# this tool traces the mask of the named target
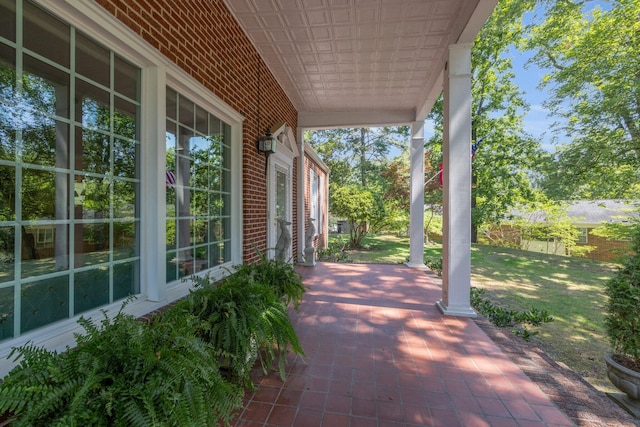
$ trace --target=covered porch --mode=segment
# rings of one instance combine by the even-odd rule
[[[244,408],[239,412],[235,426],[474,426],[522,426],[575,425],[540,388],[529,379],[471,319],[443,315],[434,304],[442,295],[439,280],[423,271],[402,265],[342,264],[318,263],[315,268],[300,269],[307,291],[299,312],[292,314],[307,357],[289,360],[287,381],[283,383],[276,372],[266,376],[256,371],[257,390],[246,394]]]

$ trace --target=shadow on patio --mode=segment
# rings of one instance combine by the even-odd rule
[[[301,269],[307,291],[299,313],[293,313],[294,322],[306,354],[305,358],[293,358],[289,361],[287,381],[283,384],[278,375],[256,376],[257,390],[246,395],[244,408],[237,419],[236,426],[380,426],[517,426],[573,425],[561,410],[508,359],[474,322],[468,319],[441,316],[434,303],[441,298],[441,290],[426,273],[401,265],[341,264],[318,263],[316,267]]]

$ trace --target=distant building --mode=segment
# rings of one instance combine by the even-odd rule
[[[608,239],[594,234],[593,229],[609,223],[630,223],[631,219],[639,215],[640,200],[581,200],[568,203],[567,214],[580,234],[576,246],[589,246],[595,248],[586,255],[591,259],[601,261],[614,261],[629,250],[630,243],[627,239],[619,240]],[[507,243],[537,252],[565,254],[566,250],[563,242],[557,241],[550,236],[546,239],[539,237],[534,240],[525,240],[522,235],[522,228],[507,221],[504,225],[491,229],[490,234],[493,238],[498,238]],[[530,222],[542,224],[548,222],[546,215],[541,210],[527,215]],[[523,217],[522,212],[514,212],[513,217]]]

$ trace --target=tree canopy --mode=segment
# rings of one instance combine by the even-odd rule
[[[534,52],[533,62],[547,72],[539,85],[551,95],[545,103],[552,116],[559,118],[554,127],[558,151],[547,160],[543,173],[542,187],[549,196],[556,199],[640,198],[640,0],[584,1],[567,0],[563,1],[540,0],[523,46]]]

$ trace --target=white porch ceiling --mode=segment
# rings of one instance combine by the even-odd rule
[[[442,90],[442,80],[448,54],[448,45],[472,42],[498,0],[224,0],[299,112],[299,127],[316,127],[397,124],[424,120]]]

